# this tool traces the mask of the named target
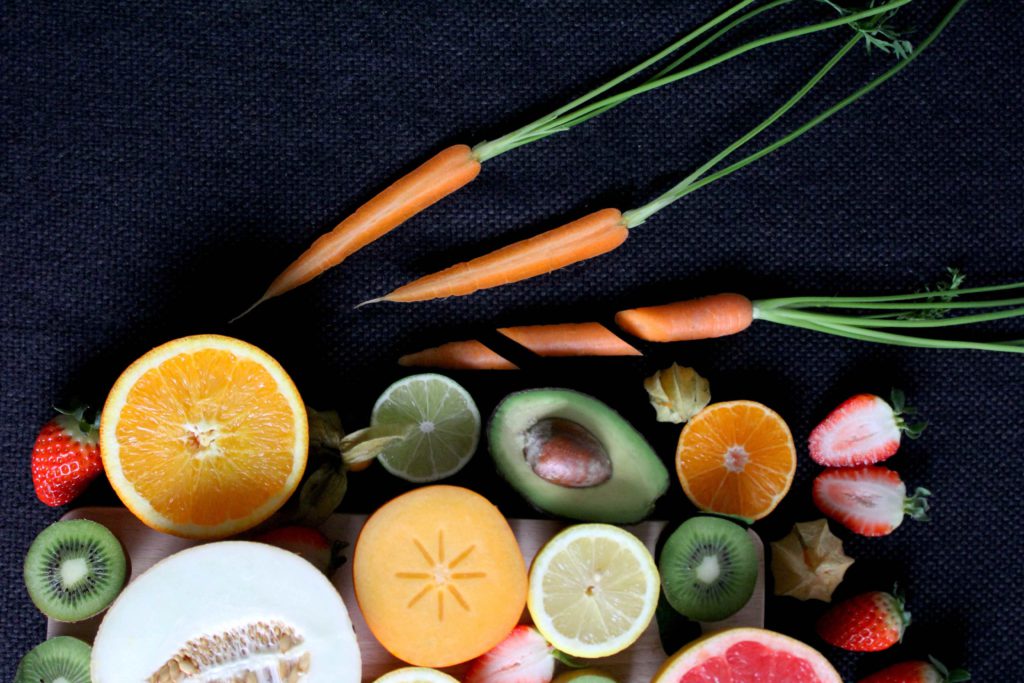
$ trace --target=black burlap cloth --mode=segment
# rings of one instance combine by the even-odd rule
[[[429,271],[607,206],[630,208],[649,200],[779,106],[843,42],[842,31],[777,45],[644,96],[572,131],[488,161],[476,182],[310,284],[227,325],[306,244],[391,181],[449,143],[474,143],[503,134],[632,65],[724,8],[725,2],[612,1],[420,2],[9,2],[0,9],[0,215],[3,289],[0,301],[1,603],[0,678],[9,679],[20,656],[44,636],[44,621],[24,592],[20,563],[33,536],[62,513],[36,501],[27,464],[35,433],[55,402],[73,394],[100,402],[121,369],[150,346],[191,332],[226,332],[258,344],[284,363],[311,405],[338,408],[350,430],[365,426],[375,396],[402,373],[396,356],[441,341],[484,335],[496,324],[608,319],[616,309],[726,290],[765,296],[911,291],[939,279],[948,264],[965,268],[970,286],[1007,281],[1024,273],[1024,144],[1020,134],[1024,32],[1018,2],[970,2],[934,47],[887,85],[784,149],[656,215],[611,255],[544,277],[464,299],[413,305],[352,306]],[[913,486],[934,491],[931,523],[907,523],[888,538],[864,539],[838,529],[856,561],[838,595],[902,585],[915,620],[902,645],[882,654],[852,656],[825,645],[812,632],[823,605],[770,597],[766,625],[815,644],[853,681],[894,661],[935,654],[951,665],[967,665],[983,682],[1021,680],[1022,584],[1022,356],[882,347],[761,323],[740,336],[708,342],[643,347],[645,358],[543,362],[518,354],[526,369],[516,374],[457,374],[487,415],[507,391],[542,385],[570,386],[602,397],[636,424],[668,462],[679,430],[654,421],[641,379],[673,361],[696,367],[710,379],[714,398],[763,400],[788,419],[801,450],[797,478],[782,506],[756,527],[766,542],[783,536],[795,521],[816,519],[809,486],[818,469],[806,456],[805,436],[825,413],[850,393],[901,388],[930,424],[921,440],[907,443],[890,463]],[[858,49],[803,103],[764,135],[772,140],[889,65],[891,57]],[[484,448],[452,483],[473,486],[514,517],[535,514],[495,474]],[[344,509],[366,513],[409,486],[374,467],[351,490]],[[725,44],[833,11],[805,0],[742,30]],[[901,23],[927,29],[948,2],[917,0]],[[656,512],[675,521],[694,512],[675,484]],[[114,504],[108,485],[96,484],[81,503]]]

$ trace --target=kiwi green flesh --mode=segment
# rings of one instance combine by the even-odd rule
[[[756,583],[758,572],[757,554],[753,543],[745,529],[730,521],[713,517],[695,517],[685,522],[673,532],[662,549],[659,566],[665,597],[675,610],[693,620],[709,622],[725,619],[741,609],[751,597]]]
[[[23,657],[15,674],[14,683],[90,683],[90,665],[91,647],[80,640],[67,636],[60,636],[41,643]]]
[[[81,621],[97,614],[109,606],[125,583],[126,562],[123,550],[117,538],[104,526],[89,520],[69,520],[55,523],[43,531],[32,544],[26,557],[24,568],[24,576],[29,595],[41,612],[56,620],[67,622]]]
[[[514,488],[536,508],[555,516],[584,521],[626,524],[641,521],[651,513],[655,503],[668,489],[669,477],[667,469],[642,435],[614,410],[595,398],[575,391],[554,388],[529,390],[511,394],[500,403],[492,415],[487,430],[489,450],[499,472]],[[528,435],[535,426],[546,420],[559,420],[577,425],[596,440],[610,461],[610,475],[598,483],[581,487],[559,485],[540,476],[531,466],[526,451]]]

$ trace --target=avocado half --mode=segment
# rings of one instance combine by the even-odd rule
[[[551,514],[576,520],[625,524],[641,521],[651,513],[656,501],[666,492],[669,482],[668,471],[643,436],[615,411],[594,397],[572,390],[552,388],[528,390],[511,394],[496,407],[488,427],[489,450],[501,475],[523,496],[536,507]],[[610,476],[600,483],[581,487],[560,485],[541,477],[527,459],[528,443],[536,443],[536,434],[549,432],[537,429],[538,424],[566,423],[584,428],[603,448],[602,459],[606,454],[611,466]]]

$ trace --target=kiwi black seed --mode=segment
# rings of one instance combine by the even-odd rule
[[[734,522],[714,517],[695,517],[683,523],[667,540],[661,554],[659,566],[665,597],[674,609],[693,620],[709,622],[725,619],[743,607],[752,595],[758,575],[758,562],[756,549],[746,530]]]
[[[81,621],[97,614],[109,606],[124,585],[126,570],[125,556],[119,540],[103,525],[89,520],[68,520],[52,524],[36,537],[29,549],[24,566],[24,578],[31,599],[44,614],[53,619],[66,622]]]
[[[91,647],[83,641],[67,636],[59,636],[46,641],[29,651],[21,660],[15,674],[13,683],[90,683],[90,665]]]

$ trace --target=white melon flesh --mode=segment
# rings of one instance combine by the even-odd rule
[[[131,582],[106,613],[94,643],[91,662],[92,683],[161,683],[177,681],[188,683],[360,683],[361,659],[353,628],[344,602],[332,584],[314,566],[292,553],[261,543],[230,541],[197,546],[168,557]]]

